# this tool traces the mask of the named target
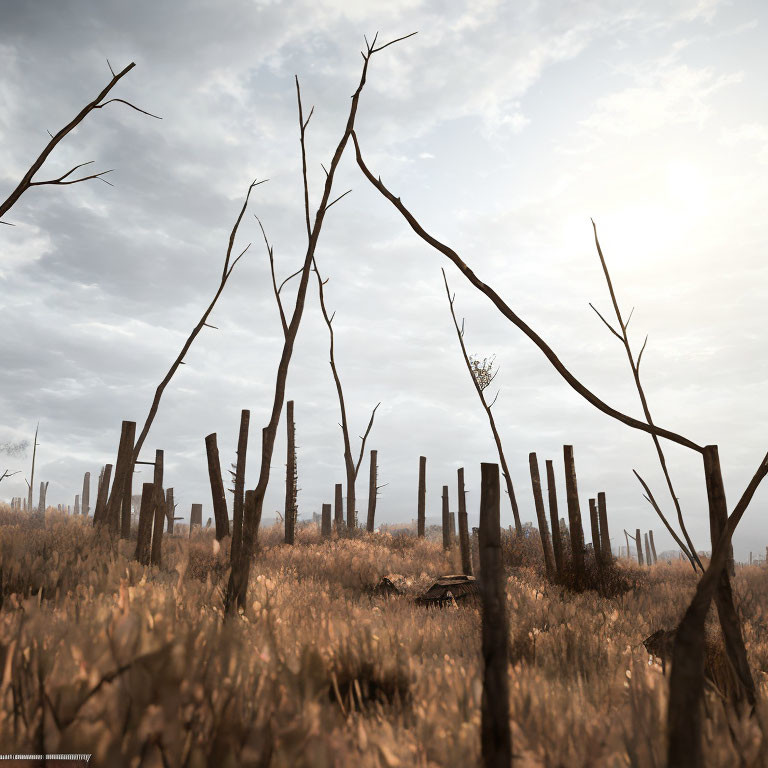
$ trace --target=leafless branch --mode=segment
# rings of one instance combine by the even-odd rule
[[[122,103],[139,112],[155,119],[162,120],[162,118],[147,111],[139,108],[133,104],[123,99],[117,98],[113,98],[101,104],[96,105],[93,109],[100,109],[106,106],[111,103],[117,102]]]
[[[336,203],[338,202],[352,191],[351,189],[350,189],[345,192],[339,196],[326,206],[326,211]]]
[[[68,123],[54,135],[30,167],[14,190],[0,205],[0,218],[4,216],[30,187],[54,183],[62,185],[98,178],[107,183],[102,177],[104,172],[81,179],[68,182],[52,180],[47,182],[34,182],[33,178],[58,144],[71,132],[95,109],[99,109],[112,101],[122,101],[133,108],[138,109],[133,105],[120,99],[111,99],[107,102],[103,102],[106,96],[119,81],[123,77],[136,65],[132,62],[121,71],[115,74],[110,64],[111,80],[94,99],[81,109],[79,113]],[[157,117],[141,110],[137,110],[153,117]]]
[[[355,467],[355,478],[357,477],[364,453],[365,448],[365,444],[373,425],[376,411],[381,404],[380,402],[373,408],[367,428],[363,436],[360,436],[361,442],[359,457]]]
[[[71,180],[65,181],[65,179],[78,169],[95,161],[88,161],[75,166],[61,176],[55,179],[34,182],[30,182],[28,186],[30,187],[48,185],[70,185],[93,179],[98,179],[112,186],[113,186],[102,177],[114,170],[112,169]]]
[[[502,314],[535,343],[566,382],[592,405],[613,418],[636,429],[663,437],[703,454],[703,447],[678,434],[634,418],[614,409],[599,398],[572,375],[545,341],[512,310],[491,287],[482,282],[455,251],[426,232],[413,215],[402,203],[368,168],[363,159],[358,139],[353,130],[352,139],[354,143],[358,166],[369,181],[383,196],[391,202],[419,237],[443,254],[458,267],[471,284],[487,296]]]
[[[7,477],[11,477],[16,474],[18,474],[21,472],[20,470],[12,472],[10,472],[6,469],[3,474],[0,478],[0,482]]]
[[[590,301],[589,305],[594,311],[606,326],[610,332],[614,335],[621,341],[623,341],[622,337],[608,322],[603,316],[594,306]]]
[[[293,273],[284,280],[280,285],[277,291],[279,295],[283,287],[291,280],[295,277],[302,274],[304,268],[300,268],[300,269]]]
[[[278,307],[282,327],[285,336],[288,328],[282,304],[276,282],[274,263],[274,255],[272,246],[269,242],[263,225],[259,217],[255,216],[261,230],[267,250],[269,258],[272,283],[274,293]]]

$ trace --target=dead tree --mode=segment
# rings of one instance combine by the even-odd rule
[[[419,463],[418,494],[417,519],[417,536],[422,539],[425,535],[426,503],[426,457],[421,456]]]
[[[555,569],[554,556],[547,523],[541,487],[540,477],[536,453],[532,451],[529,455],[529,463],[535,507],[539,529],[545,564],[547,578],[551,583],[555,577]]]
[[[458,478],[458,525],[462,567],[462,572],[469,576],[473,575],[466,504],[466,494],[464,482],[464,468],[459,468],[457,472]]]
[[[449,507],[448,486],[442,486],[442,541],[444,550],[449,550],[451,545],[449,511]]]
[[[157,119],[162,119],[137,107],[123,99],[111,98],[105,101],[106,97],[119,80],[124,76],[136,65],[132,62],[116,75],[110,65],[110,70],[113,76],[111,80],[95,99],[89,103],[66,125],[50,138],[49,142],[25,174],[17,186],[11,193],[0,205],[0,218],[5,215],[26,191],[32,187],[48,185],[57,185],[62,186],[75,184],[89,180],[97,179],[109,184],[103,177],[112,171],[108,170],[73,179],[69,178],[74,172],[94,161],[78,164],[58,178],[42,181],[32,181],[35,175],[58,144],[63,139],[79,125],[92,111],[106,107],[110,103],[122,103],[141,113]]]
[[[377,480],[377,450],[370,450],[370,457],[369,486],[368,498],[367,521],[366,530],[369,532],[374,532],[375,522],[376,500],[378,491]]]
[[[600,536],[603,562],[607,563],[611,563],[613,558],[611,549],[609,528],[608,524],[607,513],[606,496],[605,492],[598,492],[598,508]]]
[[[341,483],[337,483],[334,488],[334,522],[337,535],[342,532],[344,525],[343,502],[343,488]]]
[[[163,393],[179,367],[184,364],[184,358],[195,339],[205,326],[216,330],[215,326],[210,325],[207,321],[233,272],[234,268],[250,247],[250,243],[244,248],[236,258],[232,259],[232,254],[237,233],[239,226],[248,204],[251,193],[254,187],[265,182],[253,181],[248,189],[245,200],[239,214],[231,231],[219,285],[210,303],[195,326],[190,333],[181,350],[157,388],[146,419],[134,447],[131,463],[131,472],[138,459],[139,455],[158,410]]]
[[[602,551],[600,539],[598,511],[597,508],[597,503],[595,498],[589,498],[590,522],[594,557],[596,564],[601,568],[603,564],[602,559]]]
[[[36,449],[38,445],[37,439],[39,427],[39,421],[36,427],[35,436],[33,442],[33,453],[30,478],[27,482],[28,487],[27,510],[31,513],[33,506],[33,498],[34,476],[36,453]]]
[[[287,449],[286,472],[286,487],[284,511],[285,543],[292,545],[295,539],[295,530],[297,515],[297,461],[295,439],[294,400],[289,400],[286,405]]]
[[[112,471],[113,467],[112,464],[106,464],[103,469],[100,480],[97,498],[96,507],[94,511],[93,524],[97,526],[104,522],[106,513],[107,499]]]
[[[229,535],[229,523],[225,493],[222,477],[216,433],[211,433],[205,439],[208,469],[212,495],[212,502],[216,527],[216,539],[220,541]]]
[[[473,382],[476,391],[487,416],[498,454],[506,484],[515,523],[516,535],[522,535],[522,526],[511,477],[502,446],[500,438],[491,409],[498,397],[498,393],[490,405],[485,398],[484,391],[492,382],[499,371],[492,372],[492,363],[488,366],[480,364],[478,360],[473,361],[467,353],[464,341],[464,322],[459,326],[454,309],[455,295],[451,296],[444,269],[442,271],[450,310],[465,363]]]
[[[509,631],[506,612],[506,581],[502,559],[500,536],[500,518],[499,467],[495,464],[481,463],[481,488],[479,542],[481,570],[483,683],[481,710],[481,748],[483,765],[487,768],[509,768],[512,763],[512,750],[509,709],[508,652]]]
[[[90,510],[90,472],[85,472],[84,476],[82,494],[82,507],[81,507],[83,516],[88,517]]]
[[[241,415],[237,451],[237,461],[234,476],[234,491],[231,554],[231,561],[233,569],[238,561],[242,544],[245,472],[247,451],[250,411],[243,408]]]
[[[564,565],[563,542],[562,533],[560,527],[553,460],[545,460],[548,486],[548,495],[550,518],[552,529],[553,552],[554,556],[556,571],[558,580],[562,581],[564,577]]]
[[[325,216],[328,210],[339,198],[330,200],[335,174],[347,143],[352,133],[361,93],[365,84],[369,62],[372,56],[398,40],[376,47],[375,41],[365,47],[363,68],[358,86],[352,97],[347,122],[328,169],[320,202],[315,215],[314,224],[310,224],[309,191],[306,171],[303,172],[305,209],[308,238],[308,243],[292,317],[285,338],[276,378],[274,400],[270,419],[263,432],[261,466],[258,483],[254,493],[254,501],[250,516],[246,515],[242,550],[239,562],[231,571],[225,603],[226,613],[233,613],[237,604],[244,606],[252,556],[255,550],[256,538],[261,518],[264,498],[269,479],[271,462],[279,417],[282,410],[285,393],[285,386],[294,345],[303,313],[309,279],[315,252]],[[306,155],[304,145],[304,134],[309,118],[304,122],[299,87],[296,79],[303,167],[306,168]]]
[[[571,556],[576,583],[580,587],[584,585],[585,581],[584,548],[584,540],[583,531],[573,450],[573,446],[567,445],[563,446],[565,468],[567,503],[571,545]]]

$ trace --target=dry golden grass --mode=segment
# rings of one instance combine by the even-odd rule
[[[143,568],[131,559],[135,542],[120,542],[116,550],[81,520],[49,511],[42,527],[0,505],[0,561],[3,602],[0,612],[0,742],[3,752],[91,752],[96,766],[458,766],[478,765],[480,709],[480,616],[474,607],[426,609],[410,600],[437,575],[458,571],[458,554],[445,555],[437,543],[381,535],[322,542],[314,530],[300,529],[296,547],[281,546],[279,530],[262,531],[262,550],[254,568],[247,611],[238,619],[223,621],[221,591],[227,575],[228,544],[216,554],[211,532],[163,542],[163,569]],[[695,586],[692,571],[682,563],[642,570],[621,563],[621,574],[636,587],[611,598],[589,591],[577,595],[546,584],[534,553],[530,565],[512,568],[507,586],[511,653],[510,671],[514,750],[518,766],[663,766],[667,680],[641,644],[657,628],[675,625]],[[706,730],[708,767],[768,765],[768,710],[762,706],[756,719],[736,723],[711,696]],[[768,570],[740,568],[735,582],[748,650],[763,697],[768,689]],[[401,598],[371,598],[364,590],[387,574],[406,592]]]

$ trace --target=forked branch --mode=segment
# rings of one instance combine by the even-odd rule
[[[108,62],[112,78],[95,99],[90,102],[68,123],[54,135],[49,134],[51,139],[25,174],[17,186],[6,199],[0,205],[0,218],[7,213],[19,199],[23,193],[33,186],[50,185],[70,185],[93,179],[97,179],[109,184],[103,177],[109,170],[74,179],[66,180],[73,172],[93,161],[77,165],[68,172],[57,178],[44,181],[32,181],[34,177],[56,146],[88,116],[93,110],[100,109],[114,102],[122,103],[141,113],[157,119],[161,118],[137,107],[126,100],[114,98],[103,101],[118,82],[136,65],[132,62],[119,72],[115,74]]]

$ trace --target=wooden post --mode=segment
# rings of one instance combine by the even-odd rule
[[[421,456],[419,462],[418,500],[417,536],[421,538],[425,537],[425,513],[426,491],[426,457]]]
[[[646,533],[644,534],[645,552],[645,556],[646,564],[650,567],[653,563],[651,555],[650,547],[649,543],[648,534]]]
[[[648,533],[653,563],[656,564],[658,560],[655,545],[654,538],[652,529]]]
[[[245,409],[241,413],[237,452],[237,460],[235,474],[235,482],[233,508],[233,529],[231,551],[231,561],[234,567],[239,562],[243,531],[244,480],[245,474],[250,411]]]
[[[573,450],[573,446],[565,445],[564,449],[567,501],[571,543],[572,559],[577,586],[582,586],[585,582],[584,551],[584,540],[580,508]]]
[[[331,513],[331,504],[324,504],[322,506],[321,533],[323,538],[330,538],[332,532]]]
[[[80,513],[80,496],[78,493],[75,497],[74,510],[74,514],[77,515]]]
[[[121,513],[121,522],[120,535],[122,539],[129,539],[131,526],[133,476],[131,471],[126,479],[123,493]]]
[[[46,509],[46,498],[47,492],[48,482],[44,482],[40,481],[40,492],[38,510],[38,515],[44,516]]]
[[[637,557],[639,565],[644,565],[644,560],[642,546],[641,532],[639,528],[636,530],[636,534],[635,538]]]
[[[85,472],[84,476],[82,494],[81,498],[82,500],[82,514],[87,517],[90,511],[90,472]]]
[[[165,516],[165,495],[163,490],[164,472],[164,452],[156,449],[153,482],[154,488],[152,506],[153,529],[150,556],[151,564],[161,566],[161,549]]]
[[[607,515],[606,495],[605,492],[598,492],[598,505],[599,527],[603,564],[610,564],[613,558],[612,553]]]
[[[334,485],[334,516],[335,526],[337,534],[341,534],[344,527],[343,496],[343,486],[340,482]]]
[[[549,532],[541,487],[540,477],[536,453],[532,451],[529,455],[529,464],[535,507],[539,529],[545,564],[547,580],[551,582],[554,580],[556,574],[553,550]]]
[[[452,545],[456,538],[456,516],[455,512],[449,512],[449,533]]]
[[[222,480],[219,453],[217,443],[217,433],[211,433],[205,439],[208,470],[212,496],[212,503],[216,528],[216,539],[220,541],[230,534],[226,499],[224,485]]]
[[[195,526],[202,528],[202,503],[193,504],[191,505],[190,522],[190,534],[191,536],[192,528]]]
[[[559,521],[559,517],[553,460],[545,460],[548,486],[548,496],[550,516],[552,527],[552,535],[553,551],[556,570],[558,580],[562,580],[564,575],[563,541]]]
[[[629,536],[625,529],[626,549],[626,556],[628,560],[630,557]]]
[[[750,567],[752,565],[753,555],[751,551],[749,553],[749,563]]]
[[[443,550],[449,550],[451,543],[450,534],[449,509],[448,486],[443,486],[442,491],[442,530]]]
[[[366,527],[368,532],[373,532],[374,528],[376,504],[377,484],[377,450],[370,450],[370,457],[369,489],[368,496],[367,525]]]
[[[297,490],[297,478],[294,413],[294,400],[289,400],[286,405],[287,450],[286,467],[286,485],[284,509],[284,539],[286,544],[294,545],[295,535]]]
[[[142,485],[142,492],[138,527],[137,544],[135,554],[135,559],[143,565],[149,565],[151,548],[152,526],[155,497],[155,484],[147,482]],[[162,517],[160,521],[162,523]]]
[[[168,534],[172,535],[174,531],[175,510],[174,495],[174,489],[169,487],[166,491],[166,505],[167,527]]]
[[[592,541],[593,545],[593,552],[597,566],[601,569],[603,564],[602,561],[602,552],[600,538],[598,513],[597,506],[597,502],[595,498],[589,498],[590,521]]]
[[[114,478],[111,491],[108,495],[106,510],[104,521],[113,534],[120,534],[122,538],[127,538],[130,530],[130,506],[128,512],[128,532],[124,534],[125,523],[121,523],[121,512],[125,511],[124,498],[126,485],[130,486],[129,478],[132,479],[132,456],[135,440],[136,423],[124,420],[121,426],[121,432],[116,462],[114,466]]]
[[[472,567],[467,515],[464,480],[464,468],[459,468],[457,472],[458,478],[458,518],[459,540],[463,574],[471,576],[473,572]]]
[[[102,472],[93,520],[95,526],[105,521],[107,498],[112,470],[112,464],[106,464]]]
[[[506,611],[506,582],[502,560],[500,536],[500,509],[499,468],[497,464],[481,463],[480,534],[480,560],[483,577],[481,581],[482,621],[483,688],[481,710],[481,744],[482,760],[484,768],[510,768],[512,761],[512,745],[509,714],[508,647],[509,632]]]

